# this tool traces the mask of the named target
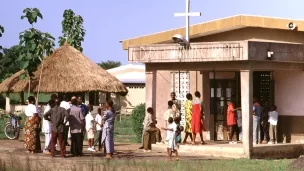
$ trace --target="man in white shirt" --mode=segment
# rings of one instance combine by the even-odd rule
[[[269,131],[270,141],[269,140],[268,144],[272,144],[277,143],[277,129],[278,115],[277,108],[274,104],[271,108],[271,111],[269,113],[269,118],[268,122],[270,123],[269,127]]]
[[[66,121],[66,117],[64,121],[65,122],[66,122],[66,126],[65,124],[63,135],[64,141],[66,146],[68,146],[69,145],[67,140],[68,140],[69,137],[71,137],[69,129],[69,122],[67,122]],[[70,104],[66,101],[66,99],[67,101],[66,96],[63,96],[61,103],[60,102],[60,107],[65,108],[63,109],[69,110],[70,108]]]

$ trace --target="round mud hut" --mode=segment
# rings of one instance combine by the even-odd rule
[[[24,74],[24,70],[20,71],[0,84],[0,92],[4,93],[17,92],[26,92],[30,87],[30,91],[36,93],[58,93],[59,96],[64,94],[68,97],[74,95],[84,97],[86,103],[88,103],[92,100],[100,99],[100,92],[107,93],[113,93],[123,95],[127,95],[128,91],[124,84],[122,83],[115,77],[86,57],[79,51],[66,42],[64,45],[56,49],[53,54],[43,59],[40,65],[34,73],[34,76],[30,83],[27,78],[23,80],[19,79],[20,75]]]

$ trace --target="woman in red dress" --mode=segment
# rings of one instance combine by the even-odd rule
[[[206,144],[203,139],[202,131],[206,131],[205,127],[204,126],[203,109],[203,103],[200,99],[201,95],[200,92],[196,91],[195,94],[195,98],[193,101],[192,106],[193,104],[192,111],[192,119],[191,123],[192,127],[193,140],[192,144],[194,145],[196,144],[195,142],[196,138],[196,134],[199,134],[201,139],[201,144]]]
[[[237,109],[235,109],[234,104],[231,102],[228,103],[227,116],[227,124],[229,128],[229,142],[230,140],[229,144],[237,144],[237,142],[235,141],[233,141],[233,136],[236,131],[237,125],[236,117],[236,113],[235,113]]]

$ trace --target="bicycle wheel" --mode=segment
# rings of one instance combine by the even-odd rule
[[[16,138],[16,134],[15,130],[11,124],[7,124],[5,127],[5,134],[7,138],[12,140]]]

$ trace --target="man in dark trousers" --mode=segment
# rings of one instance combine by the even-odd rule
[[[64,108],[60,107],[60,102],[58,98],[54,99],[56,100],[51,99],[49,102],[49,104],[51,107],[51,109],[44,115],[44,119],[48,120],[51,122],[52,126],[51,146],[51,156],[54,157],[55,155],[55,145],[58,138],[59,147],[60,145],[61,157],[63,157],[63,159],[66,155],[66,151],[65,144],[63,136],[64,128],[65,124],[64,120],[65,116],[68,120],[69,116],[68,112]]]

